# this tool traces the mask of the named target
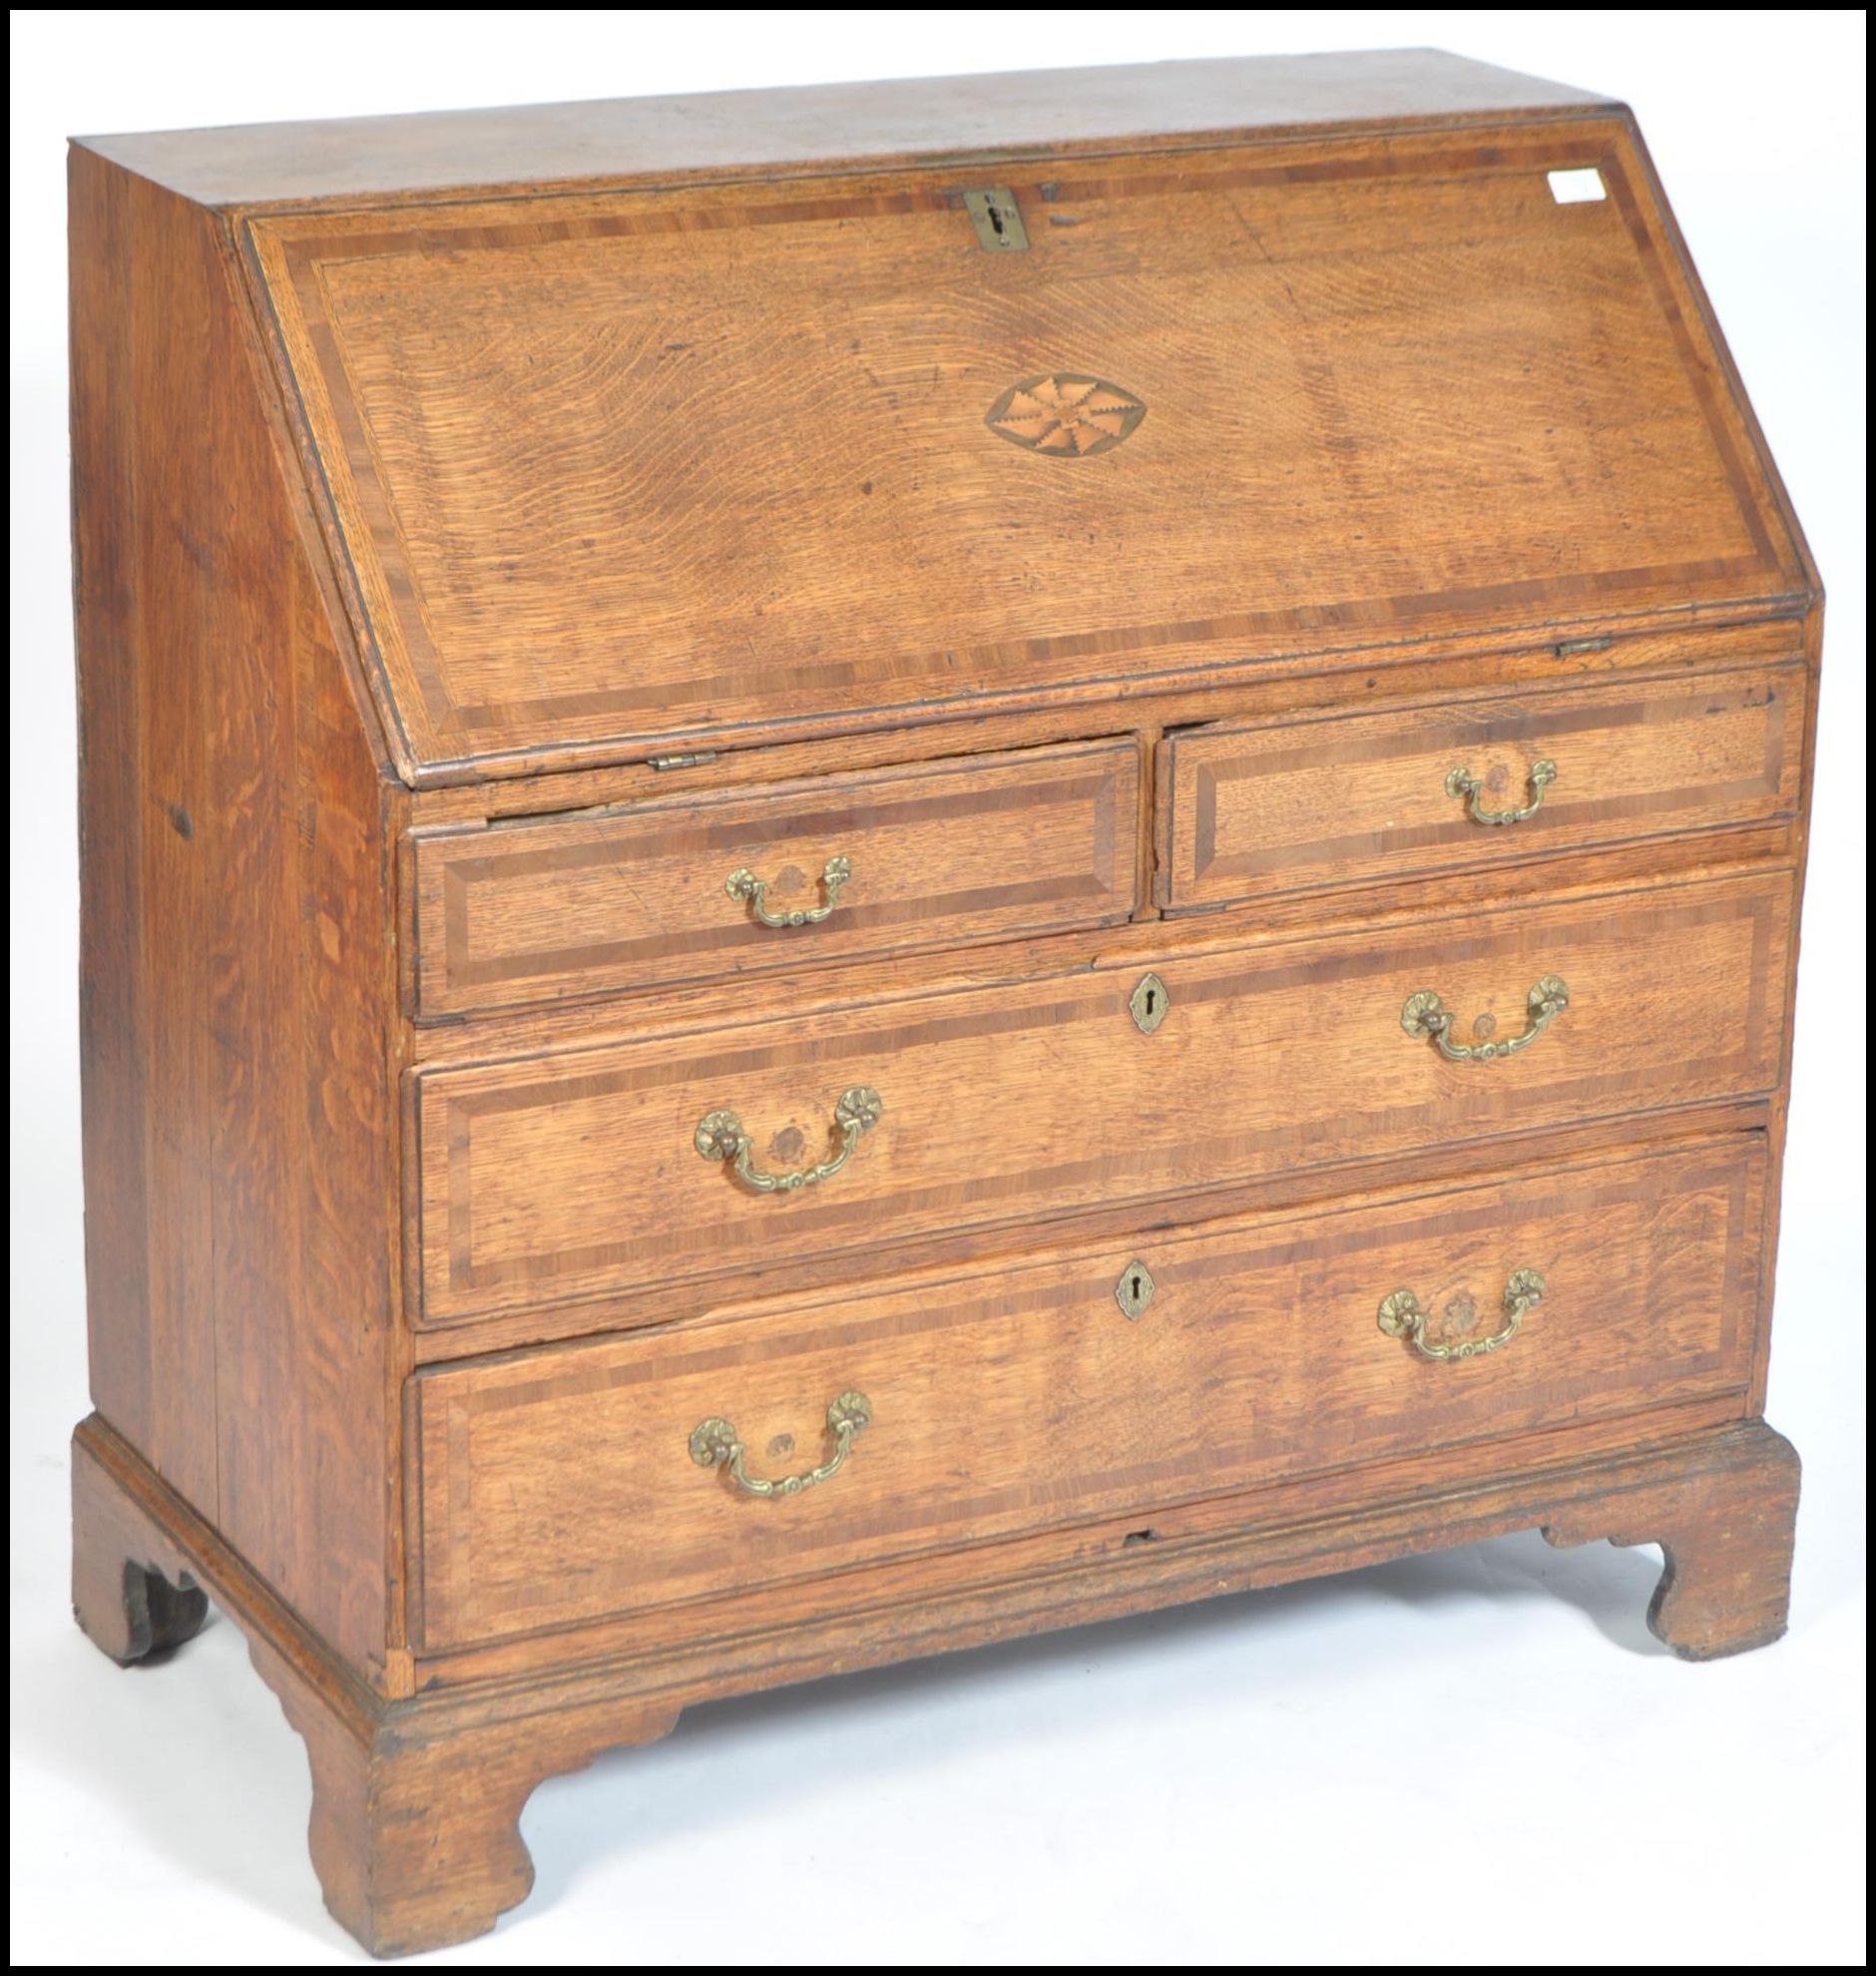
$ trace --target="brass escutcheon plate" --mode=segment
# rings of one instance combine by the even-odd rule
[[[1152,1034],[1165,1020],[1170,1008],[1170,995],[1163,980],[1155,973],[1150,972],[1138,983],[1129,999],[1129,1008],[1134,1020],[1143,1033]]]
[[[962,198],[981,247],[992,251],[1025,251],[1030,244],[1019,206],[1011,189],[998,187],[964,192]]]
[[[1145,1263],[1136,1259],[1124,1269],[1115,1286],[1115,1297],[1123,1313],[1131,1320],[1137,1320],[1152,1302],[1157,1288],[1155,1279]]]

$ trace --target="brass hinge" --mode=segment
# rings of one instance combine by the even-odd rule
[[[689,768],[709,763],[716,758],[717,750],[667,753],[650,757],[648,765],[655,771]]]
[[[1030,245],[1021,215],[1012,192],[1005,187],[963,192],[963,202],[971,218],[981,247],[994,250],[1026,250]]]

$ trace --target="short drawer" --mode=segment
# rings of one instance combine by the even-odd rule
[[[1213,1188],[1304,1167],[1388,1158],[1562,1124],[1770,1091],[1779,1079],[1792,880],[1777,867],[1732,878],[1427,920],[1374,932],[1166,951],[1156,958],[514,1061],[424,1070],[417,1079],[421,1315],[434,1324],[575,1296],[609,1298],[609,1322],[658,1321],[671,1284],[722,1274],[882,1273],[896,1245]],[[1430,993],[1453,1023],[1437,1037],[1424,999],[1410,1035],[1408,999]],[[1444,1053],[1526,1038],[1511,1054],[1458,1062]],[[1555,977],[1568,993],[1562,1010],[1540,985]]]
[[[1110,1516],[1142,1517],[1180,1501],[1304,1473],[1603,1419],[1740,1388],[1748,1380],[1758,1299],[1765,1161],[1761,1135],[1741,1134],[1628,1161],[1551,1170],[1429,1197],[1392,1193],[1337,1212],[1257,1218],[1174,1235],[1151,1232],[1035,1265],[758,1311],[676,1334],[566,1346],[428,1371],[416,1380],[421,1482],[422,1644],[431,1651]],[[756,1485],[818,1470],[842,1452],[834,1408],[850,1429],[838,1468],[792,1494],[754,1495],[731,1474],[728,1449]],[[1495,1349],[1431,1358],[1399,1323],[1403,1290],[1424,1315],[1419,1337],[1437,1353],[1513,1331]]]
[[[414,834],[418,1014],[428,1019],[604,992],[1110,923],[1128,918],[1137,905],[1139,762],[1136,742],[1118,739],[647,801],[620,812]]]
[[[1702,677],[1636,681],[1433,701],[1386,712],[1281,722],[1230,723],[1174,736],[1162,744],[1159,900],[1172,911],[1210,909],[1279,892],[1476,867],[1529,853],[1592,848],[1667,833],[1753,823],[1794,814],[1799,802],[1806,681],[1800,663]]]

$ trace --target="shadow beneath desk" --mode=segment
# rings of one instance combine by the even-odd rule
[[[537,1870],[536,1900],[553,1901],[593,1867],[640,1839],[665,1842],[722,1818],[726,1806],[803,1792],[801,1738],[819,1726],[840,1746],[864,1745],[869,1776],[971,1754],[972,1743],[1005,1736],[1025,1695],[1080,1671],[1101,1675],[1105,1691],[1131,1689],[1149,1710],[1164,1699],[1166,1662],[1242,1648],[1230,1678],[1241,1687],[1294,1650],[1296,1634],[1331,1634],[1357,1658],[1375,1625],[1406,1610],[1458,1646],[1467,1640],[1462,1618],[1476,1614],[1482,1627],[1512,1599],[1572,1606],[1608,1641],[1636,1656],[1670,1658],[1646,1631],[1645,1612],[1661,1567],[1657,1549],[1619,1550],[1604,1543],[1558,1551],[1534,1530],[1269,1590],[1247,1592],[700,1706],[686,1713],[673,1735],[649,1747],[611,1751],[576,1776],[549,1780],[534,1795],[522,1826],[552,1822],[552,1838],[532,1846]],[[552,1815],[562,1791],[604,1792],[607,1816],[570,1822]],[[1349,1659],[1346,1680],[1370,1683],[1386,1674]]]
[[[608,1753],[587,1771],[543,1783],[523,1817],[538,1872],[536,1893],[500,1925],[520,1924],[596,1868],[638,1844],[664,1844],[719,1823],[735,1805],[803,1796],[839,1781],[803,1784],[803,1744],[861,1751],[867,1775],[916,1774],[1034,1727],[1039,1717],[1073,1726],[1092,1701],[1068,1681],[1094,1676],[1107,1714],[1186,1706],[1194,1683],[1279,1684],[1302,1635],[1327,1644],[1318,1663],[1331,1687],[1388,1679],[1369,1651],[1377,1628],[1399,1630],[1402,1615],[1463,1652],[1510,1599],[1561,1602],[1615,1644],[1637,1655],[1665,1654],[1645,1633],[1644,1611],[1659,1569],[1656,1553],[1596,1545],[1556,1552],[1534,1531],[1263,1592],[1246,1593],[698,1707],[662,1744]],[[250,1666],[239,1632],[213,1610],[202,1635],[175,1654],[125,1671],[112,1668],[72,1625],[40,1635],[20,1656],[14,1672],[42,1702],[15,1721],[15,1750],[76,1781],[179,1870],[363,1963],[369,1960],[324,1913],[305,1849],[311,1787],[303,1745]],[[1169,1689],[1169,1663],[1182,1671]]]

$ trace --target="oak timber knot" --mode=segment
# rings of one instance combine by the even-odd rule
[[[1019,447],[1057,457],[1087,457],[1116,447],[1132,434],[1146,414],[1147,404],[1130,392],[1092,376],[1062,373],[1031,378],[1011,387],[995,403],[985,419],[991,430]]]

